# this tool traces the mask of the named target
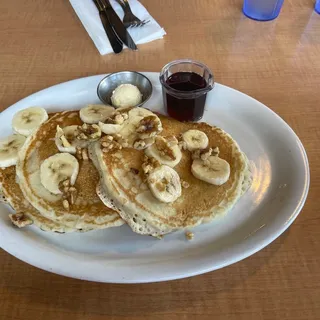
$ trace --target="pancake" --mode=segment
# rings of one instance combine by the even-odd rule
[[[79,172],[74,185],[77,191],[77,196],[74,203],[68,209],[64,205],[63,195],[50,193],[43,185],[40,178],[40,166],[47,158],[60,153],[55,143],[55,137],[58,125],[62,128],[67,126],[83,124],[79,116],[79,111],[65,111],[67,112],[57,113],[41,126],[33,135],[29,137],[20,151],[16,170],[21,190],[28,202],[46,218],[74,229],[100,229],[122,225],[124,222],[116,211],[108,208],[103,204],[97,195],[95,190],[99,180],[99,175],[95,167],[89,159],[78,159],[79,165]]]
[[[0,182],[0,203],[4,203],[4,204],[8,203],[8,202],[3,192],[2,187]]]
[[[90,156],[100,172],[101,178],[101,184],[98,190],[99,195],[106,205],[117,210],[121,216],[128,224],[134,232],[156,236],[162,235],[176,230],[183,229],[209,222],[214,218],[226,214],[235,204],[250,185],[250,178],[248,162],[235,141],[225,132],[217,127],[213,127],[205,123],[183,123],[164,116],[160,116],[163,128],[162,136],[174,136],[178,137],[184,132],[191,129],[203,131],[209,137],[209,147],[218,147],[220,151],[219,157],[227,161],[230,165],[230,176],[227,182],[219,186],[210,184],[194,177],[191,171],[192,158],[190,150],[182,150],[182,160],[174,167],[184,185],[188,187],[182,189],[182,194],[176,201],[169,203],[160,202],[150,191],[142,167],[144,159],[144,151],[127,148],[120,150],[113,150],[109,152],[102,152],[99,141],[90,146]]]
[[[251,186],[253,181],[251,168],[250,163],[246,155],[243,152],[243,154],[245,161],[245,165],[244,176],[242,184],[242,187],[241,196],[245,194],[249,189]]]
[[[41,215],[40,212],[33,207],[31,205],[24,197],[20,188],[16,180],[16,169],[14,165],[10,167],[0,169],[0,188],[1,190],[0,195],[1,199],[0,202],[8,203],[17,213],[23,213],[27,218],[31,219],[34,224],[41,229],[45,231],[49,231],[61,233],[71,232],[76,231],[76,229],[70,228],[59,223],[46,218]]]

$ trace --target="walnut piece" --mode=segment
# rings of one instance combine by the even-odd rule
[[[150,115],[141,119],[137,127],[137,134],[138,132],[140,138],[143,139],[150,138],[148,137],[153,137],[162,131],[162,126],[161,122],[158,117],[154,115]]]
[[[169,160],[175,160],[176,158],[176,157],[172,148],[172,146],[174,146],[175,141],[170,138],[172,137],[166,138],[165,138],[161,136],[157,136],[155,139],[155,144],[161,156],[168,159]]]
[[[129,117],[128,112],[129,112],[131,108],[121,108],[117,110],[110,116],[110,117],[106,119],[105,123],[110,124],[118,124],[120,125],[124,123]]]
[[[144,140],[136,140],[133,144],[133,148],[137,150],[142,150],[146,148],[146,144]]]
[[[189,188],[190,186],[190,184],[188,182],[181,179],[181,184],[183,188]]]
[[[77,191],[75,187],[70,187],[69,191],[68,189],[69,195],[69,199],[71,200],[69,200],[72,206],[75,203],[77,195]]]
[[[182,140],[178,142],[178,147],[179,145],[180,150],[187,150],[187,143],[184,141]]]
[[[76,155],[77,159],[82,160],[89,160],[89,157],[87,148],[84,148],[76,147]]]
[[[13,224],[18,227],[20,228],[24,227],[33,223],[34,222],[23,213],[16,213],[14,214],[9,214],[9,217]]]
[[[189,241],[193,240],[194,236],[194,233],[190,231],[186,231],[185,235],[187,240]]]
[[[209,160],[207,159],[211,156],[218,156],[219,154],[219,148],[217,147],[213,148],[215,149],[211,148],[207,148],[202,150],[198,149],[193,152],[192,154],[192,158],[193,160],[198,159],[200,159],[204,161]]]
[[[96,124],[88,124],[84,123],[82,126],[78,126],[77,130],[75,131],[75,135],[78,140],[96,140],[100,138],[101,136],[101,131],[100,127]]]
[[[119,114],[115,114],[117,115],[114,117],[114,120],[115,124],[119,124],[119,125],[123,124],[125,120],[123,116],[124,115]]]
[[[213,150],[212,155],[215,156],[219,156],[220,152],[219,147],[217,147],[213,148]]]
[[[69,210],[70,207],[69,204],[68,200],[64,199],[62,203],[64,208],[67,210]]]
[[[116,134],[112,135],[107,135],[103,137],[100,141],[102,152],[106,153],[112,150],[120,150],[123,148],[129,147],[128,146],[128,140],[124,138],[119,134]]]
[[[76,188],[73,186],[71,186],[70,180],[65,180],[61,182],[60,181],[59,188],[62,193],[63,193],[62,197],[63,199],[62,204],[65,209],[69,210],[70,206],[70,204],[72,205],[76,202],[77,194],[78,193]]]
[[[76,157],[80,160],[82,160],[82,148],[78,147],[76,147]]]
[[[82,157],[83,160],[88,160],[89,158],[88,154],[88,150],[85,148],[81,150],[83,151],[81,153]]]
[[[141,150],[145,149],[151,145],[155,142],[155,138],[153,137],[148,137],[150,138],[142,139],[137,139],[133,144],[133,148],[137,150]]]
[[[70,180],[67,179],[67,180],[62,181],[62,185],[65,187],[69,187],[70,185]]]
[[[145,155],[143,159],[142,168],[143,172],[147,175],[156,168],[161,166],[160,162],[154,158],[150,158],[146,156]]]

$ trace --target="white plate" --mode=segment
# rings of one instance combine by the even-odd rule
[[[175,279],[196,275],[224,267],[247,257],[260,250],[274,240],[287,229],[297,216],[305,201],[309,185],[309,169],[306,153],[299,139],[288,125],[278,116],[264,105],[248,96],[225,86],[216,83],[214,90],[208,95],[205,114],[203,121],[222,127],[235,138],[252,163],[254,179],[252,187],[227,216],[208,224],[200,226],[194,229],[195,236],[193,241],[186,241],[184,232],[178,232],[168,235],[161,241],[151,237],[134,234],[127,226],[112,229],[73,234],[54,234],[42,231],[33,226],[20,230],[13,228],[7,216],[9,209],[5,206],[0,206],[0,244],[2,248],[23,261],[51,272],[75,278],[104,282],[125,283],[151,282]],[[50,111],[77,109],[88,103],[99,103],[96,93],[96,87],[103,76],[93,76],[72,81],[57,85],[34,94],[13,105],[0,114],[0,137],[11,133],[10,125],[12,117],[18,110],[31,106],[43,106]],[[163,112],[161,89],[157,73],[146,73],[154,85],[154,93],[146,107]]]

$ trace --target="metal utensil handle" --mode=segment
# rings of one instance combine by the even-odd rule
[[[128,12],[132,13],[132,11],[129,3],[128,0],[123,0],[124,4],[125,5],[127,10],[128,10]]]
[[[97,7],[99,11],[99,15],[105,31],[109,40],[111,46],[113,50],[116,54],[121,52],[123,49],[123,45],[115,33],[110,23],[109,22],[107,17],[104,11],[102,4],[99,0],[93,0]]]
[[[126,29],[124,25],[112,7],[109,1],[110,0],[100,0],[103,6],[105,12],[110,23],[116,34],[126,46],[132,50],[136,50],[138,49],[131,36]]]

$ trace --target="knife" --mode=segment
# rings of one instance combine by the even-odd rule
[[[105,12],[107,16],[109,21],[120,40],[129,48],[133,50],[137,50],[138,49],[132,38],[120,19],[112,7],[109,1],[110,0],[101,0]]]
[[[99,12],[99,15],[103,26],[108,38],[114,53],[120,53],[123,49],[123,45],[121,41],[119,40],[107,18],[105,11],[101,2],[101,0],[93,0]]]

